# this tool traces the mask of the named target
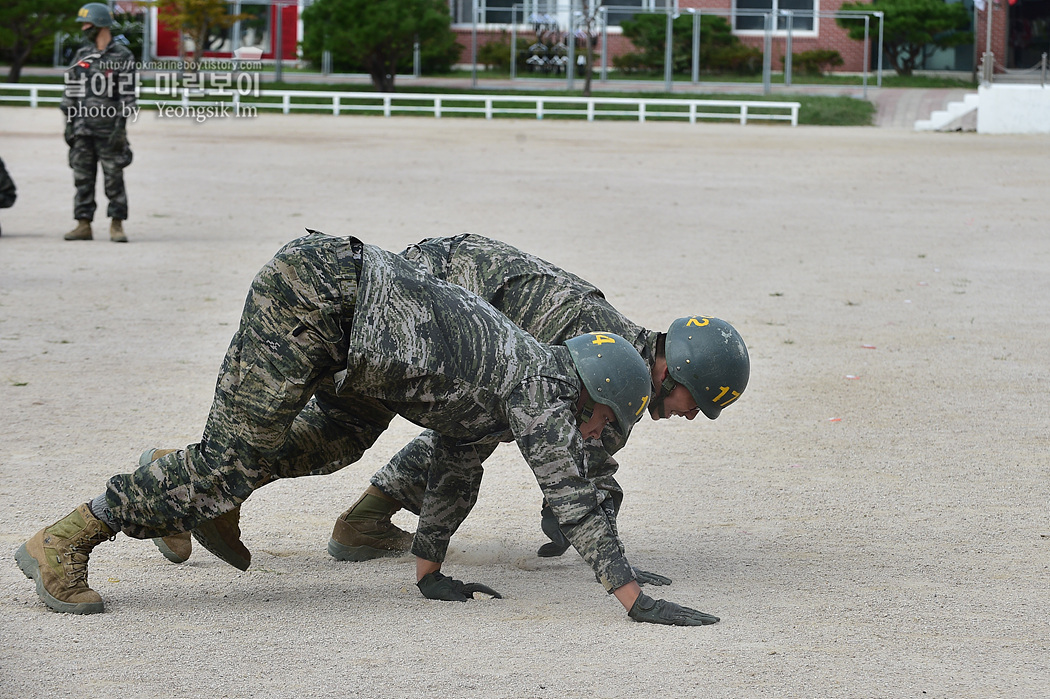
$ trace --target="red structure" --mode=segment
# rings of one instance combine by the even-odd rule
[[[256,47],[262,50],[262,60],[277,60],[277,38],[279,33],[281,44],[281,56],[283,61],[296,60],[298,44],[302,40],[298,6],[295,0],[287,2],[258,3],[252,4],[245,2],[240,5],[241,13],[248,16],[237,25],[229,30],[218,29],[212,31],[203,54],[204,58],[229,58],[233,56],[235,32],[237,32],[237,47]],[[164,15],[154,10],[150,12],[154,39],[153,56],[159,59],[179,57],[179,30],[166,23]],[[187,46],[187,53],[192,52]],[[231,15],[234,8],[231,4]]]

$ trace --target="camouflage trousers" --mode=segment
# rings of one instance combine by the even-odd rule
[[[430,561],[444,562],[450,539],[469,514],[477,500],[483,475],[483,462],[492,454],[499,443],[497,439],[466,444],[443,436],[431,430],[427,430],[410,442],[393,457],[390,462],[371,478],[372,484],[416,514],[426,512],[428,516],[420,518],[412,547],[412,554]]]
[[[0,209],[10,207],[15,203],[17,196],[16,187],[1,158],[0,161]]]
[[[93,221],[96,208],[95,196],[97,172],[100,164],[102,169],[105,194],[109,202],[107,212],[109,218],[124,220],[128,219],[128,205],[122,170],[132,162],[132,154],[123,130],[119,129],[108,135],[77,135],[71,141],[69,153],[69,164],[73,171],[76,192],[74,198],[74,219]]]
[[[137,538],[151,538],[189,530],[240,505],[258,487],[277,478],[330,473],[358,460],[386,428],[394,414],[376,400],[354,393],[336,395],[334,377],[347,363],[347,340],[354,315],[361,261],[361,244],[353,239],[338,239],[312,233],[285,246],[257,275],[246,299],[240,325],[229,347],[216,383],[214,399],[201,441],[130,472],[109,479],[106,496],[109,513],[125,534]]]
[[[444,561],[450,539],[467,517],[476,503],[484,473],[483,464],[499,444],[497,440],[463,443],[427,429],[406,445],[383,467],[372,476],[371,483],[415,514],[427,513],[425,517],[420,517],[411,552],[427,560],[439,562]],[[599,490],[602,506],[607,512],[616,535],[616,517],[623,498],[623,491],[613,476],[618,465],[602,451],[588,446],[588,477]]]

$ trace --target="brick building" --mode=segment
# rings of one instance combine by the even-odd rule
[[[845,0],[677,0],[678,13],[696,12],[724,16],[730,23],[734,33],[743,43],[764,50],[764,13],[771,10],[778,13],[772,36],[771,54],[774,70],[782,69],[782,58],[786,52],[789,21],[782,11],[789,10],[793,12],[791,38],[792,52],[796,54],[815,49],[837,50],[844,60],[836,70],[844,72],[861,72],[864,68],[864,43],[849,38],[847,30],[839,26],[834,16]],[[486,0],[479,14],[477,27],[479,47],[491,41],[506,42],[512,19],[517,23],[519,36],[534,39],[531,20],[540,14],[559,22],[563,31],[568,29],[569,0]],[[1011,6],[1002,0],[994,4],[991,38],[992,49],[999,63],[1013,67],[1013,60],[1022,56],[1021,49],[1014,50],[1009,47],[1020,42],[1015,35],[1028,37],[1026,46],[1038,44],[1047,31],[1046,15],[1050,15],[1050,0],[1015,0]],[[972,0],[961,0],[972,16],[977,18],[975,30],[976,43],[931,54],[922,67],[933,70],[969,71],[973,68],[974,57],[985,51],[987,10],[974,13]],[[608,47],[609,58],[635,50],[619,29],[619,23],[636,12],[666,12],[667,0],[614,0],[609,14]],[[471,14],[472,0],[449,0],[454,25],[464,49],[462,61],[469,64],[473,25]],[[869,69],[875,68],[879,25],[874,16],[870,21],[871,51]],[[1024,55],[1036,55],[1030,47]],[[862,18],[851,20],[862,24]],[[1019,20],[1022,15],[1031,19]]]

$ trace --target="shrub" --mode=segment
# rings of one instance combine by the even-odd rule
[[[829,71],[834,67],[843,65],[844,62],[839,52],[831,49],[815,49],[808,51],[792,54],[792,70],[807,75],[821,75]],[[781,62],[786,59],[782,55]]]

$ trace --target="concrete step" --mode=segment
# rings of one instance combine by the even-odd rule
[[[965,95],[963,101],[950,102],[944,110],[938,110],[933,112],[928,119],[915,121],[915,131],[927,131],[948,130],[950,126],[967,116],[975,112],[979,106],[979,98],[977,93],[970,93]]]

